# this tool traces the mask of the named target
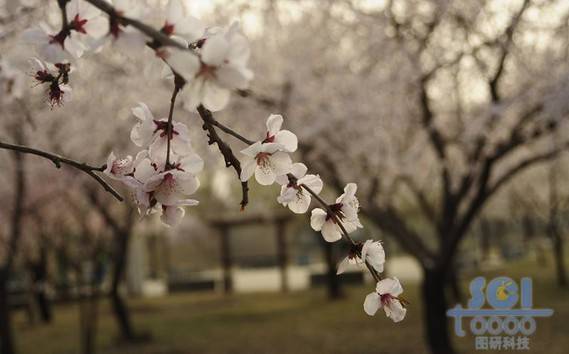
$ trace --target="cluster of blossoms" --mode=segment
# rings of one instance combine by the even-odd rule
[[[367,296],[364,303],[364,309],[367,314],[374,315],[379,308],[383,307],[387,316],[395,322],[401,321],[405,316],[404,300],[398,297],[403,292],[398,278],[380,278],[380,274],[384,271],[385,251],[379,241],[368,240],[364,242],[353,242],[348,234],[363,227],[358,217],[359,202],[356,196],[357,187],[356,183],[348,183],[344,189],[344,193],[336,199],[335,204],[323,205],[326,210],[319,208],[312,209],[310,223],[314,231],[320,231],[326,242],[338,242],[344,235],[352,244],[349,254],[338,266],[338,274],[344,273],[349,264],[367,265],[377,281],[376,291]],[[270,185],[276,182],[282,186],[277,201],[297,214],[307,213],[313,196],[324,202],[318,196],[323,188],[323,183],[319,175],[307,174],[307,167],[301,163],[293,163],[290,156],[297,149],[298,143],[296,135],[287,130],[281,130],[283,122],[282,116],[273,114],[268,117],[266,124],[267,131],[263,138],[243,150],[241,181],[247,181],[254,175],[257,182],[262,185]]]
[[[31,58],[30,62],[32,69],[30,74],[38,85],[46,86],[47,98],[48,102],[52,107],[56,106],[60,106],[71,100],[71,88],[69,85],[69,76],[71,72],[71,63],[59,63],[53,64],[45,62],[38,58]]]
[[[180,222],[185,213],[183,206],[197,206],[198,201],[188,198],[199,188],[199,181],[196,176],[203,168],[203,160],[194,151],[191,145],[187,126],[178,122],[172,122],[172,129],[168,128],[168,118],[156,119],[145,103],[141,103],[132,110],[133,115],[139,120],[131,130],[131,139],[134,144],[145,149],[138,153],[134,159],[131,155],[119,160],[112,151],[109,155],[104,173],[112,178],[120,181],[132,189],[135,200],[141,214],[145,215],[156,212],[161,211],[161,219],[166,225],[175,226]]]
[[[189,198],[200,187],[197,175],[203,168],[203,160],[193,151],[187,126],[173,120],[174,103],[179,91],[184,100],[184,107],[191,111],[197,110],[219,111],[227,106],[232,91],[247,89],[254,73],[248,68],[250,49],[248,41],[236,22],[228,27],[207,27],[199,20],[186,14],[181,0],[170,0],[160,31],[151,40],[128,25],[141,12],[135,0],[115,0],[111,10],[107,10],[108,18],[84,0],[58,0],[64,19],[60,32],[55,32],[44,26],[27,31],[25,38],[35,45],[39,59],[32,59],[35,66],[33,76],[41,84],[49,84],[48,98],[53,105],[58,105],[69,96],[69,75],[72,63],[88,51],[96,51],[108,42],[127,53],[138,53],[146,47],[153,53],[154,61],[168,69],[164,76],[174,77],[175,87],[168,118],[157,119],[143,102],[131,110],[138,121],[131,131],[131,142],[143,149],[134,157],[118,158],[111,151],[104,172],[110,178],[120,181],[131,189],[141,214],[161,212],[161,221],[170,226],[177,225],[185,214],[184,206],[198,205],[197,201]],[[326,203],[319,195],[323,188],[323,182],[317,174],[308,174],[308,168],[302,163],[293,163],[291,156],[298,148],[298,139],[292,132],[282,129],[283,119],[282,115],[272,114],[267,118],[265,134],[256,143],[240,138],[250,146],[242,150],[240,180],[244,183],[253,177],[261,185],[268,186],[277,183],[282,187],[276,201],[299,215],[308,211],[314,197],[323,207],[311,210],[310,226],[328,242],[335,242],[344,238],[352,244],[349,254],[339,265],[338,273],[344,272],[349,264],[365,265],[377,282],[376,291],[367,296],[364,303],[364,311],[371,316],[381,307],[394,322],[402,321],[406,313],[405,302],[400,296],[402,288],[397,278],[381,278],[384,269],[385,253],[380,241],[354,242],[349,234],[363,227],[359,219],[359,202],[356,196],[357,184],[349,183],[333,204]]]

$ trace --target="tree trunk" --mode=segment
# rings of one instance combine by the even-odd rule
[[[38,307],[41,321],[45,323],[50,323],[52,319],[51,305],[47,293],[47,252],[45,246],[40,246],[40,256],[38,261],[31,264],[30,268],[31,276],[32,276],[33,290],[35,301]]]
[[[448,285],[450,292],[452,296],[452,301],[456,303],[461,303],[464,297],[460,283],[460,281],[458,265],[454,265],[453,269],[449,270],[448,281]]]
[[[484,263],[489,259],[490,255],[491,243],[490,239],[492,230],[489,220],[485,218],[481,218],[480,223],[480,239],[481,257],[480,261]]]
[[[557,165],[553,164],[550,169],[549,180],[550,185],[549,192],[549,214],[548,231],[554,247],[554,258],[557,274],[557,282],[560,287],[567,287],[567,278],[564,263],[564,258],[563,241],[561,235],[561,229],[562,227],[559,222],[559,194],[557,170]]]
[[[333,244],[329,242],[322,240],[325,260],[327,267],[327,283],[329,299],[334,300],[341,298],[343,295],[340,282],[340,278],[337,276],[336,265],[336,258],[334,252]]]
[[[561,234],[558,229],[554,231],[551,235],[554,247],[554,255],[556,268],[557,278],[557,282],[559,286],[564,288],[568,286],[567,275],[564,260],[565,259],[564,254],[564,247],[563,240]]]
[[[111,301],[114,315],[118,325],[122,339],[126,341],[134,341],[135,337],[131,324],[129,310],[119,290],[122,281],[126,270],[129,235],[125,233],[119,235],[115,235],[116,241],[116,250],[114,263],[115,263],[110,294]]]
[[[5,354],[14,354],[14,349],[13,336],[11,322],[9,299],[8,282],[8,276],[5,270],[0,270],[0,353]]]
[[[450,341],[449,332],[448,319],[446,313],[448,306],[446,298],[445,289],[447,275],[444,270],[438,269],[424,269],[424,278],[422,286],[422,294],[424,310],[424,317],[426,332],[426,339],[432,354],[453,354],[454,350]]]
[[[15,171],[14,182],[15,186],[13,210],[12,215],[10,235],[6,251],[5,262],[0,267],[0,354],[13,354],[15,350],[14,346],[9,299],[9,291],[8,284],[13,266],[22,232],[24,211],[24,202],[26,195],[25,167],[23,154],[16,152],[13,155]],[[25,139],[22,125],[16,124],[14,131],[15,141],[19,144],[25,144]]]

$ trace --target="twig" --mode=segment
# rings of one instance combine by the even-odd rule
[[[356,242],[351,238],[346,230],[337,214],[333,211],[329,204],[324,200],[310,188],[303,184],[298,185],[304,189],[314,197],[325,209],[328,214],[333,218],[335,223],[339,226],[343,234],[347,241],[349,241],[352,245],[356,245]],[[291,174],[286,174],[290,181],[291,179],[296,182],[296,178]]]
[[[254,142],[244,137],[230,128],[220,123],[214,119],[212,114],[202,106],[198,106],[198,111],[204,122],[204,128],[211,132],[213,131],[215,138],[214,142],[217,142],[221,141],[223,145],[227,146],[219,137],[215,131],[214,126],[228,134],[238,139],[248,145],[252,145]],[[350,236],[336,213],[331,208],[329,204],[309,187],[301,183],[300,187],[304,189],[314,197],[317,202],[321,205],[334,220],[341,230],[344,238],[348,242],[353,246],[359,245]],[[380,281],[383,277],[365,260],[363,261],[375,280]],[[289,173],[287,177],[296,183],[297,180],[295,176]],[[359,250],[357,255],[361,257],[361,250]],[[222,152],[227,162],[227,156]],[[213,143],[211,139],[209,144]],[[230,149],[229,151],[233,157]],[[210,134],[210,139],[212,138]],[[221,150],[221,145],[219,145]]]
[[[207,131],[209,140],[207,144],[211,145],[217,143],[219,149],[224,158],[226,167],[233,167],[237,174],[238,178],[240,178],[241,172],[241,167],[240,162],[234,154],[229,146],[220,138],[215,129],[215,125],[219,127],[219,123],[215,124],[215,121],[210,111],[201,105],[197,107],[198,112],[204,123],[203,129]],[[248,203],[248,192],[249,190],[247,182],[241,182],[242,190],[242,199],[240,203],[242,211]]]
[[[174,107],[177,95],[182,87],[183,87],[184,83],[183,79],[179,76],[175,74],[174,81],[174,88],[170,102],[170,106],[168,118],[167,133],[167,141],[166,162],[165,166],[167,170],[170,165],[170,159],[171,141],[173,137],[173,123],[172,125]]]
[[[0,149],[16,151],[23,153],[31,154],[45,158],[52,161],[58,169],[62,164],[66,164],[84,172],[97,181],[104,189],[115,197],[118,201],[123,201],[122,196],[100,177],[94,172],[101,172],[106,169],[106,165],[96,167],[54,154],[25,146],[17,145],[1,142],[0,143]]]
[[[170,46],[187,50],[191,53],[193,53],[193,51],[161,32],[148,25],[137,20],[126,17],[122,15],[109,3],[103,0],[85,0],[102,11],[108,14],[110,17],[115,19],[123,25],[129,25],[137,29],[149,37],[153,39],[153,44],[149,45],[155,49],[161,46]]]

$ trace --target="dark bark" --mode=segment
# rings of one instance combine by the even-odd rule
[[[448,281],[448,287],[454,303],[461,303],[463,299],[463,294],[462,289],[460,285],[460,281],[458,265],[456,265],[451,269],[449,270]]]
[[[482,217],[480,220],[480,245],[482,254],[481,257],[481,262],[485,262],[489,259],[491,247],[491,231],[492,233],[490,222],[487,218]]]
[[[5,261],[0,268],[0,348],[2,354],[11,354],[15,352],[11,319],[9,299],[9,282],[14,260],[17,252],[19,242],[21,238],[23,224],[24,202],[26,195],[26,188],[24,164],[24,157],[22,153],[15,152],[13,156],[14,160],[15,173],[14,180],[15,187],[13,208],[11,222],[10,238],[9,238]],[[25,143],[25,139],[23,127],[17,124],[14,128],[14,134],[16,142],[21,143]]]
[[[559,227],[556,220],[550,220],[550,224],[548,226],[548,234],[552,241],[553,245],[553,250],[556,273],[557,284],[561,287],[567,287],[568,284],[567,279],[567,274],[564,262],[564,248],[563,241]]]
[[[564,248],[563,239],[560,233],[556,232],[553,236],[554,252],[557,278],[557,282],[560,287],[568,287],[567,273],[564,261],[565,258],[564,253]]]
[[[564,257],[563,242],[561,234],[561,226],[559,222],[559,216],[560,212],[559,207],[559,190],[558,181],[557,160],[552,165],[549,172],[549,204],[548,233],[553,243],[557,282],[560,287],[567,287],[567,277],[564,262]]]
[[[13,335],[11,323],[11,318],[9,301],[8,282],[8,275],[3,269],[0,273],[0,353],[5,354],[13,354],[14,350]]]
[[[133,330],[130,318],[130,313],[126,303],[123,298],[120,292],[120,285],[124,277],[126,268],[129,239],[129,233],[122,233],[119,235],[115,235],[116,246],[114,264],[114,269],[112,279],[112,284],[110,292],[110,297],[115,318],[116,318],[120,333],[121,338],[126,341],[133,341],[136,339]]]
[[[40,249],[40,256],[37,262],[35,262],[30,265],[30,269],[33,286],[33,292],[35,301],[38,307],[41,321],[45,323],[50,323],[52,320],[51,304],[46,291],[48,269],[47,271],[47,250],[43,245]]]
[[[445,291],[446,280],[448,276],[444,270],[438,269],[424,269],[424,277],[422,285],[422,296],[424,311],[424,317],[426,332],[426,339],[432,354],[451,354],[455,353],[450,340],[448,319],[446,313],[448,306]]]
[[[341,286],[340,279],[337,275],[336,265],[337,263],[333,246],[333,243],[327,242],[325,241],[319,236],[321,240],[326,264],[327,274],[327,286],[329,299],[334,300],[342,298],[343,294]]]

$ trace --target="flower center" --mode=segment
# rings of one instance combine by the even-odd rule
[[[161,32],[168,36],[172,35],[174,32],[175,27],[174,24],[171,24],[167,22],[166,21],[163,27],[162,26]]]
[[[380,300],[383,306],[388,306],[391,302],[392,301],[395,299],[397,299],[390,294],[388,293],[386,294],[380,294]]]
[[[119,174],[125,172],[125,170],[128,166],[130,162],[128,159],[121,159],[114,162],[113,165],[111,169],[111,173],[115,174]]]
[[[154,131],[154,133],[155,133],[159,131],[163,131],[160,133],[160,137],[165,137],[168,133],[168,123],[169,122],[165,121],[154,120],[156,127]],[[173,135],[179,135],[179,133],[175,130],[173,126],[172,127],[169,138],[171,141],[173,137]]]
[[[80,15],[78,13],[71,22],[69,27],[78,32],[85,34],[87,33],[85,29],[85,24],[89,21],[86,19],[82,19],[78,16]]]
[[[51,44],[55,43],[59,44],[63,49],[64,47],[64,42],[66,38],[69,33],[68,30],[63,30],[61,31],[55,35],[49,37],[51,38],[49,42]]]
[[[47,70],[40,70],[39,71],[38,70],[33,78],[41,83],[51,82],[54,78]]]
[[[275,140],[275,135],[270,135],[270,134],[268,131],[266,134],[266,138],[264,139],[262,143],[273,143]]]
[[[118,19],[117,20],[116,16],[111,16],[110,19],[110,27],[109,31],[112,36],[113,36],[116,40],[122,31]],[[117,12],[117,14],[120,14],[120,12]]]
[[[53,81],[50,85],[50,87],[48,93],[48,99],[52,107],[57,106],[61,106],[63,102],[63,98],[65,93],[60,87],[57,81]]]
[[[341,210],[341,209],[343,206],[343,204],[341,203],[334,203],[336,204],[329,205],[330,210],[336,215],[339,220],[343,220],[344,219],[344,215]],[[326,221],[332,220],[333,222],[337,222],[336,221],[332,214],[328,213],[327,212]]]
[[[271,155],[270,153],[262,152],[261,152],[256,155],[257,166],[258,165],[262,167],[266,167],[269,163],[269,158]]]
[[[197,77],[203,76],[204,79],[214,79],[216,76],[216,71],[217,67],[208,65],[202,62],[200,68],[196,76]]]

